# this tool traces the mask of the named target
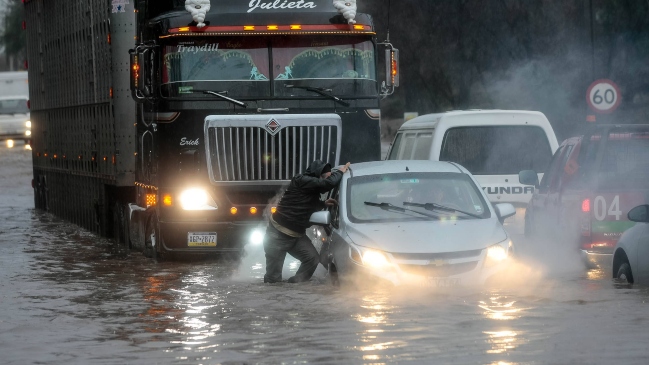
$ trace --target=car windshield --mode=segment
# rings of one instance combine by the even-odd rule
[[[320,88],[335,96],[377,96],[374,44],[367,37],[347,36],[343,37],[323,36],[306,37],[221,37],[217,39],[171,40],[162,49],[162,91],[165,96],[201,96],[203,90],[227,91],[230,97],[252,97],[271,96],[288,97],[297,96],[322,97],[307,90],[283,87],[285,85]],[[270,87],[274,79],[274,88]]]
[[[486,203],[477,187],[466,173],[414,173],[385,174],[354,177],[349,179],[346,193],[347,213],[349,220],[355,223],[371,223],[380,222],[428,220],[432,218],[397,209],[389,209],[389,205],[396,207],[404,207],[436,216],[440,219],[478,219],[469,215],[447,210],[427,210],[422,207],[409,206],[403,203],[432,203],[473,214],[483,218],[491,217]]]
[[[19,99],[8,99],[0,100],[0,114],[6,115],[9,114],[26,114],[30,112],[27,106],[27,100],[18,98]]]

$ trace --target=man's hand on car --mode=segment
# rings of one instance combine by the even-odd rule
[[[338,205],[338,204],[337,200],[333,199],[334,198],[330,198],[325,201],[325,205],[329,207],[336,205]]]
[[[350,162],[349,162],[344,165],[345,166],[340,166],[338,169],[338,170],[343,172],[343,174],[346,173],[350,165]]]

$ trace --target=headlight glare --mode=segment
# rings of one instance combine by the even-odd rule
[[[179,199],[181,205],[184,210],[213,210],[217,209],[217,207],[213,200],[205,190],[197,188],[193,188],[185,190],[180,194]]]
[[[488,246],[487,252],[487,256],[491,259],[495,261],[501,261],[507,258],[507,252],[505,248],[499,244],[497,244],[489,247]]]
[[[362,259],[364,264],[371,267],[378,268],[384,267],[389,265],[389,261],[384,254],[378,251],[372,250],[368,250],[363,253]]]
[[[264,237],[264,231],[259,229],[255,229],[252,233],[250,237],[250,243],[252,243],[254,245],[259,245],[263,243]]]
[[[26,121],[25,125],[26,125],[27,128],[31,128],[31,121]]]

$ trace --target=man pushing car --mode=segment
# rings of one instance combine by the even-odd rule
[[[315,271],[320,260],[318,252],[310,241],[304,238],[306,229],[311,226],[309,220],[312,213],[321,210],[326,206],[331,206],[338,203],[333,199],[320,200],[321,194],[328,192],[335,188],[340,182],[344,173],[348,170],[349,163],[332,172],[331,165],[320,160],[314,160],[304,173],[294,176],[279,202],[275,213],[271,214],[264,241],[264,247],[266,259],[266,273],[264,277],[264,283],[274,283],[282,281],[282,270],[285,258],[287,253],[299,260],[301,264],[295,275],[288,279],[289,283],[308,281]]]

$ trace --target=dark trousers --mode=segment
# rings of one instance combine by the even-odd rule
[[[278,231],[270,222],[265,233],[264,246],[266,261],[266,273],[264,277],[264,282],[278,282],[282,280],[282,270],[287,252],[296,259],[300,260],[301,264],[295,275],[289,279],[289,282],[297,282],[308,281],[315,271],[319,262],[319,254],[307,237],[292,237]]]

